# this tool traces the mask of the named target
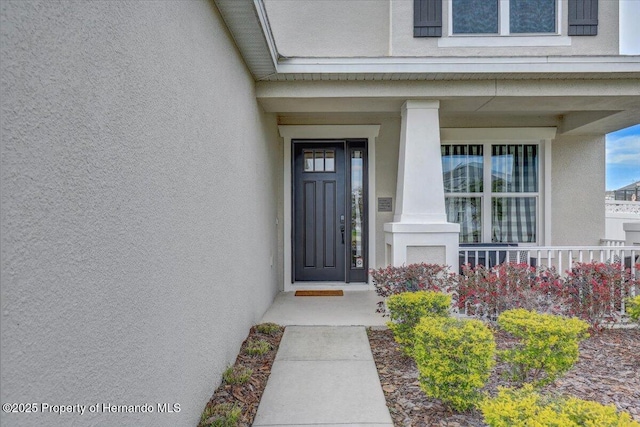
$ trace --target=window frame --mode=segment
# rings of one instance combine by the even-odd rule
[[[448,28],[447,35],[450,37],[534,37],[545,37],[562,35],[562,0],[555,0],[556,11],[555,24],[556,32],[534,33],[510,33],[510,0],[498,0],[498,33],[453,33],[453,0],[450,2],[446,2],[448,6],[447,11]]]
[[[441,145],[483,145],[483,191],[474,193],[445,193],[443,197],[481,197],[481,216],[482,220],[481,239],[479,245],[492,243],[492,197],[536,197],[536,242],[518,243],[524,247],[543,246],[550,243],[551,215],[551,144],[556,132],[556,128],[496,128],[456,129],[442,128],[441,133]],[[492,145],[503,145],[506,144],[528,145],[533,144],[538,146],[538,192],[506,193],[492,192],[491,177]]]
[[[562,46],[572,46],[571,37],[563,33],[563,7],[564,0],[556,0],[556,31],[551,33],[510,33],[509,0],[498,0],[498,33],[493,34],[479,33],[472,34],[462,33],[453,33],[453,3],[446,0],[443,12],[447,23],[446,36],[438,38],[438,47],[446,48],[455,47],[520,47],[539,46],[543,47]]]

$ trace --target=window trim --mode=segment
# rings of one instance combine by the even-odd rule
[[[543,128],[441,128],[441,145],[472,144],[485,144],[483,151],[484,173],[485,185],[482,193],[454,193],[460,196],[471,194],[482,198],[482,236],[485,244],[491,235],[491,200],[492,196],[491,185],[486,183],[486,176],[491,174],[491,144],[537,144],[539,148],[538,155],[539,164],[538,193],[516,193],[524,198],[527,194],[534,194],[538,199],[536,226],[536,243],[522,243],[521,246],[544,246],[551,243],[551,153],[552,141],[556,133],[556,127]],[[500,193],[507,197],[510,193]]]
[[[499,0],[498,15],[498,33],[494,34],[457,34],[453,33],[453,7],[451,2],[446,2],[447,26],[446,37],[443,37],[438,40],[438,47],[516,47],[539,46],[545,47],[550,46],[571,46],[571,37],[562,34],[563,0],[556,0],[556,31],[552,33],[510,33],[509,0]]]

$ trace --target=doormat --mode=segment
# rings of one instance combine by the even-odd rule
[[[295,296],[343,296],[343,291],[341,290],[298,290],[295,292]]]

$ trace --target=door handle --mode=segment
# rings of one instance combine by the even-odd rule
[[[345,244],[345,215],[341,215],[340,218],[340,228],[342,239],[342,244]]]

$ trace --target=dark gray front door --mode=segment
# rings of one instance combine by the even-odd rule
[[[367,277],[366,242],[366,171],[365,144],[362,140],[342,141],[293,141],[293,235],[294,281],[312,281],[365,282]]]

